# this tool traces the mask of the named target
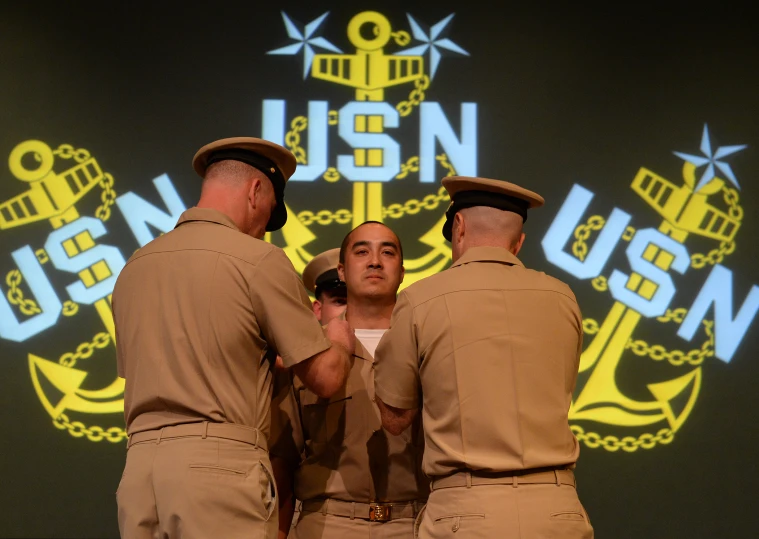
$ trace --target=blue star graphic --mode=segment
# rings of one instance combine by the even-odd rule
[[[440,38],[440,36],[447,27],[454,16],[454,13],[441,20],[431,27],[429,33],[425,32],[420,25],[411,14],[407,14],[413,35],[416,40],[423,42],[423,44],[397,52],[396,55],[404,55],[409,56],[424,55],[429,49],[430,57],[430,77],[433,79],[440,62],[442,54],[438,49],[440,48],[457,53],[462,55],[469,56],[469,53],[448,38]]]
[[[311,68],[315,53],[312,47],[317,47],[338,53],[342,53],[342,51],[317,33],[318,29],[330,12],[326,12],[319,17],[308,23],[303,30],[299,29],[297,25],[283,11],[282,15],[286,30],[289,37],[298,42],[267,52],[267,54],[274,55],[297,55],[303,48],[304,59],[303,74],[303,78],[306,79]]]
[[[715,167],[719,169],[727,178],[731,182],[740,190],[740,186],[730,166],[726,163],[718,160],[727,156],[738,152],[746,148],[748,145],[738,145],[718,147],[716,151],[712,154],[711,144],[707,125],[705,124],[702,136],[700,148],[705,157],[698,156],[679,152],[672,152],[677,156],[684,160],[694,164],[697,167],[708,165],[695,188],[693,192],[696,192],[706,185],[716,176]]]

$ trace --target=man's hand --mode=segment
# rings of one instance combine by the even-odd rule
[[[338,318],[334,318],[326,325],[326,336],[332,343],[340,345],[347,350],[349,354],[353,354],[355,350],[355,335],[354,331],[349,325],[347,321]]]

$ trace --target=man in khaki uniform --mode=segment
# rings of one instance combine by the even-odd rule
[[[347,293],[345,283],[341,279],[338,273],[338,267],[340,249],[336,248],[324,252],[314,257],[305,267],[303,273],[303,281],[305,286],[315,297],[312,308],[318,320],[326,325],[331,320],[345,311]]]
[[[403,273],[401,244],[393,231],[381,223],[369,222],[356,227],[345,239],[340,250],[339,272],[347,287],[348,303],[344,317],[354,330],[357,339],[351,372],[345,387],[329,400],[320,398],[303,386],[297,375],[279,405],[280,414],[273,414],[272,456],[287,462],[294,468],[294,489],[296,497],[302,501],[302,513],[290,536],[298,539],[387,538],[413,538],[413,522],[428,493],[428,482],[420,471],[423,443],[419,423],[395,437],[383,429],[374,397],[373,356],[377,344],[388,327]],[[289,477],[277,478],[282,495],[290,489]],[[287,536],[289,520],[281,520],[280,537]]]
[[[305,267],[303,271],[303,281],[306,289],[314,295],[315,299],[312,305],[313,313],[322,324],[326,324],[343,313],[346,307],[346,289],[345,282],[341,280],[338,271],[339,256],[340,248],[335,248],[316,255]],[[281,524],[279,529],[286,530],[290,521],[290,528],[294,528],[300,514],[300,504],[290,496],[280,496],[279,503]],[[283,459],[272,459],[275,476],[291,477],[291,473]],[[275,393],[280,384],[288,385],[291,381],[290,374],[276,372],[275,377]],[[277,361],[277,367],[283,369],[284,365],[279,355]],[[287,537],[287,533],[281,532],[280,537]]]
[[[384,426],[394,434],[404,430],[422,406],[425,441],[423,470],[432,480],[429,502],[417,522],[419,538],[461,537],[491,539],[542,538],[546,537],[591,539],[594,531],[578,498],[573,471],[580,448],[568,425],[568,412],[576,380],[582,346],[581,314],[570,287],[540,272],[526,269],[516,256],[524,242],[523,225],[529,208],[544,204],[539,195],[507,182],[476,178],[455,177],[442,180],[452,199],[443,232],[452,245],[452,268],[411,285],[400,294],[389,329],[377,349],[375,367],[376,394]]]
[[[118,278],[113,295],[119,375],[126,379],[125,416],[129,438],[126,465],[117,493],[119,526],[122,538],[276,538],[277,503],[266,445],[270,424],[271,372],[277,353],[314,392],[328,398],[342,386],[349,371],[354,336],[345,322],[336,321],[327,327],[327,336],[314,316],[301,282],[283,251],[261,240],[267,230],[281,229],[287,218],[284,197],[285,182],[295,170],[295,158],[285,148],[257,138],[236,138],[217,141],[198,150],[192,165],[204,179],[199,204],[183,213],[174,230],[149,243],[132,256]]]

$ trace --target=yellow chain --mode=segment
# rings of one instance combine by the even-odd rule
[[[440,162],[440,165],[448,171],[445,177],[454,176],[456,175],[456,171],[452,164],[448,160],[448,155],[444,153],[436,156],[436,160]]]
[[[64,302],[62,309],[62,314],[67,317],[71,317],[75,315],[79,312],[79,304],[76,303],[70,300]]]
[[[429,89],[430,81],[428,75],[423,75],[422,77],[416,80],[414,89],[410,92],[408,100],[402,101],[396,105],[396,108],[399,112],[401,116],[408,116],[412,112],[414,107],[419,105],[425,98],[425,90]]]
[[[302,224],[309,226],[315,223],[326,226],[335,222],[339,224],[346,224],[352,221],[352,211],[345,209],[341,209],[334,212],[327,210],[322,210],[315,213],[309,210],[305,210],[298,213],[297,217]]]
[[[105,222],[110,218],[111,212],[111,206],[115,205],[116,197],[116,192],[113,188],[114,182],[113,176],[109,173],[104,173],[99,185],[104,190],[101,194],[101,200],[102,204],[98,207],[95,213],[96,217]],[[81,149],[75,150],[70,144],[61,144],[53,153],[63,159],[69,159],[73,158],[77,163],[81,163],[90,158],[91,156],[90,152],[85,149]]]
[[[576,239],[572,246],[572,253],[581,261],[583,261],[587,255],[588,249],[586,241],[590,236],[592,231],[597,231],[602,229],[605,223],[605,219],[598,215],[593,215],[587,220],[586,224],[582,224],[577,227],[574,232],[574,236]]]
[[[679,308],[672,310],[668,308],[664,315],[657,317],[657,321],[663,322],[667,322],[674,321],[680,324],[684,321],[684,318],[687,313],[687,309],[683,308]]]
[[[647,449],[652,449],[658,444],[666,445],[673,441],[675,432],[671,429],[667,428],[660,429],[655,435],[651,433],[646,433],[642,434],[637,437],[632,436],[628,436],[621,438],[611,435],[603,436],[594,432],[587,432],[581,427],[577,425],[569,425],[576,438],[590,448],[595,448],[602,447],[608,451],[615,452],[621,449],[626,452],[631,453],[636,451],[640,448]]]
[[[42,312],[41,310],[35,301],[30,299],[25,299],[23,291],[18,287],[23,281],[23,276],[19,270],[10,270],[6,277],[6,282],[9,287],[9,289],[6,295],[10,303],[14,305],[18,305],[22,313],[29,316]]]
[[[598,333],[600,329],[598,322],[596,320],[588,318],[584,318],[582,321],[583,329],[584,333],[591,335]]]
[[[291,123],[291,130],[286,133],[285,140],[285,144],[295,157],[298,164],[307,164],[307,156],[305,150],[300,145],[301,140],[300,133],[306,129],[308,125],[308,119],[304,116],[296,116]]]
[[[401,172],[396,175],[394,179],[403,179],[407,177],[411,172],[419,172],[419,156],[414,156],[409,158],[406,163],[401,163]]]
[[[90,441],[95,442],[106,440],[112,443],[117,443],[128,438],[128,436],[124,428],[118,427],[112,427],[105,429],[98,426],[94,426],[88,427],[81,422],[77,421],[71,422],[66,414],[62,414],[53,420],[54,426],[61,430],[67,430],[70,435],[76,438],[80,438],[86,436]]]
[[[324,172],[323,178],[328,182],[333,183],[338,181],[342,177],[338,171],[335,167],[330,167]]]
[[[79,345],[74,352],[68,352],[63,354],[59,359],[59,363],[63,366],[71,368],[75,366],[78,360],[90,358],[96,349],[104,349],[110,344],[111,338],[109,334],[101,331],[100,333],[96,334],[91,342],[84,342]]]
[[[423,210],[436,210],[442,202],[449,202],[450,198],[445,189],[441,187],[436,194],[427,195],[422,200],[410,199],[403,204],[395,203],[382,208],[382,217],[397,219],[407,215],[414,215]],[[323,210],[316,212],[305,210],[298,213],[297,218],[304,226],[309,226],[315,223],[326,226],[334,223],[346,224],[352,221],[352,212],[346,208],[335,211]],[[419,172],[419,156],[413,156],[405,163],[401,165],[402,169],[395,179],[403,179],[411,172]],[[454,168],[449,162],[447,155],[444,153],[435,157],[448,172],[448,176],[457,174]],[[328,181],[337,181],[340,177],[339,172],[331,167],[325,173],[324,178]]]
[[[703,322],[707,336],[707,340],[699,348],[684,352],[680,350],[674,350],[668,351],[664,346],[658,345],[648,345],[645,341],[629,339],[624,348],[630,349],[633,353],[641,357],[647,356],[656,361],[661,361],[665,359],[671,364],[675,366],[681,366],[686,363],[693,366],[698,366],[702,364],[706,357],[714,357],[714,346],[713,321],[705,320]]]
[[[604,292],[608,290],[608,281],[606,277],[602,276],[599,276],[591,281],[592,286],[599,292]]]
[[[391,35],[394,39],[397,45],[401,46],[405,46],[409,44],[411,40],[411,37],[409,33],[405,31],[399,31],[395,32],[392,32]]]
[[[403,204],[395,203],[383,208],[382,214],[383,218],[388,218],[397,219],[407,215],[414,215],[418,213],[422,210],[435,210],[442,204],[451,200],[445,188],[441,187],[436,194],[426,195],[421,201],[416,199],[409,199]]]

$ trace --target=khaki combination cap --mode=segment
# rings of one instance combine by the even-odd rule
[[[281,229],[287,221],[287,212],[284,202],[285,184],[296,170],[296,159],[290,151],[279,145],[262,139],[250,137],[235,137],[217,140],[202,147],[193,157],[192,167],[204,179],[208,167],[213,163],[224,160],[235,160],[243,162],[252,166],[264,173],[270,180],[274,188],[277,204],[267,224],[266,231],[272,231]]]
[[[305,267],[303,273],[303,281],[306,288],[313,294],[317,295],[317,289],[331,289],[346,285],[340,280],[337,269],[339,258],[340,249],[336,248],[324,252],[314,257]]]
[[[442,183],[451,198],[451,203],[446,213],[446,221],[443,227],[443,236],[450,242],[452,237],[452,227],[455,214],[462,209],[478,206],[486,206],[516,213],[526,221],[528,209],[540,207],[545,202],[542,196],[509,182],[486,178],[455,176],[443,178]]]

